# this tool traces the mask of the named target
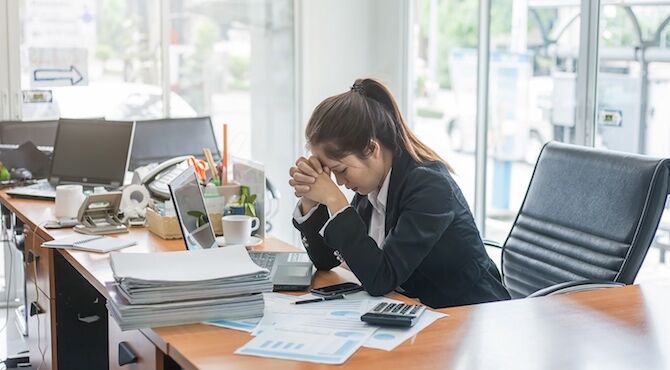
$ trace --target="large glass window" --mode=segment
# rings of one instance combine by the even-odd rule
[[[415,2],[413,35],[414,53],[414,95],[413,130],[422,141],[438,152],[441,157],[451,164],[455,172],[454,176],[462,190],[471,208],[474,206],[475,162],[474,157],[475,143],[476,92],[477,76],[477,49],[478,0],[420,0]]]
[[[489,93],[489,122],[488,143],[486,237],[500,241],[504,240],[522,203],[538,155],[543,144],[551,140],[575,143],[576,73],[580,39],[579,4],[556,6],[556,2],[544,1],[511,1],[493,1],[491,11],[491,39]]]
[[[160,53],[159,0],[139,0],[135,1],[109,0],[90,1],[86,0],[61,1],[57,0],[21,0],[20,19],[21,87],[23,91],[22,116],[24,120],[65,117],[104,117],[110,119],[144,119],[161,117],[163,108],[160,78]],[[194,110],[186,105],[173,104],[186,114],[194,114]]]
[[[596,146],[621,151],[664,157],[670,156],[670,107],[667,103],[670,98],[670,28],[668,24],[670,17],[670,4],[666,1],[641,2],[623,1],[617,4],[606,4],[600,7],[599,72],[597,86],[597,104],[595,124]],[[638,276],[637,281],[651,280],[670,277],[670,271],[665,264],[665,250],[670,251],[670,212],[666,208],[650,251]]]
[[[263,0],[222,2],[187,0],[170,0],[169,58],[170,62],[170,90],[181,97],[200,115],[211,115],[217,139],[221,144],[224,123],[228,124],[229,150],[236,156],[257,160],[265,164],[267,177],[277,186],[279,193],[288,195],[280,200],[279,211],[273,218],[273,234],[285,240],[292,240],[293,231],[290,213],[294,204],[286,179],[286,172],[295,159],[293,149],[295,124],[294,109],[294,24],[292,0]],[[284,148],[278,149],[279,142]]]

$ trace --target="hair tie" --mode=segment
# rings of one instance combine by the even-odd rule
[[[358,93],[362,95],[365,95],[365,90],[362,84],[360,83],[355,83],[351,86],[350,90]]]

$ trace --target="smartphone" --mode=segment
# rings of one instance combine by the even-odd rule
[[[357,292],[363,290],[362,286],[358,284],[350,282],[346,282],[348,283],[344,283],[316,288],[311,289],[310,292],[313,294],[326,297],[344,293],[350,293]]]

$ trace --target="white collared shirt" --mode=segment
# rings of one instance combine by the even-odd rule
[[[371,216],[368,234],[372,239],[374,239],[380,249],[382,249],[386,235],[385,230],[385,221],[386,209],[391,171],[392,169],[389,170],[380,189],[369,193],[367,197],[373,208]]]

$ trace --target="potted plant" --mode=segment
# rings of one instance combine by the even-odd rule
[[[239,214],[251,216],[256,218],[255,203],[257,198],[256,194],[250,194],[250,187],[242,185],[240,188],[240,194],[239,199],[235,202],[230,204],[231,214]]]

